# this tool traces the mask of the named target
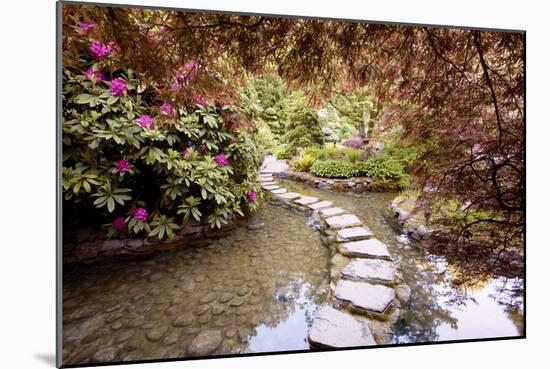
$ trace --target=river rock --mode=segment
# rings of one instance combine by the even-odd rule
[[[334,295],[338,300],[349,303],[356,308],[367,313],[382,314],[385,312],[392,302],[395,297],[395,293],[394,289],[381,285],[375,285],[365,282],[350,281],[341,279],[337,284],[334,291]]]
[[[201,332],[197,335],[191,342],[187,350],[188,355],[193,356],[204,356],[212,354],[221,344],[223,339],[221,331],[216,329],[212,329]]]
[[[346,279],[361,281],[365,281],[373,283],[380,283],[388,285],[392,284],[394,282],[396,275],[396,266],[391,262],[385,260],[375,259],[354,259],[341,271],[341,275]]]
[[[356,240],[367,239],[373,236],[373,234],[370,229],[364,226],[359,227],[346,228],[338,231],[337,236],[337,241],[344,242]]]
[[[347,242],[339,244],[339,250],[343,255],[351,257],[369,258],[382,259],[386,260],[391,261],[391,256],[387,249],[387,246],[383,243],[376,239],[366,239],[363,240]]]
[[[116,348],[112,347],[106,347],[108,348],[103,348],[98,351],[93,355],[92,360],[94,362],[111,362],[115,359],[117,352]]]
[[[185,327],[189,326],[193,323],[193,319],[194,320],[192,316],[188,314],[184,315],[182,315],[177,317],[172,321],[172,325],[175,327]]]
[[[156,326],[147,332],[146,336],[148,340],[155,342],[161,339],[167,331],[169,327],[160,325],[161,326]]]
[[[313,203],[318,202],[319,199],[315,197],[314,197],[304,196],[306,197],[302,197],[299,199],[295,200],[295,203],[302,205],[308,205]]]
[[[286,200],[293,200],[299,198],[301,195],[299,193],[293,192],[286,192],[288,193],[279,194],[275,195],[281,199]]]
[[[319,213],[324,217],[329,217],[345,213],[345,210],[340,208],[324,208],[319,211]]]
[[[265,227],[265,223],[261,222],[263,223],[256,223],[247,225],[247,228],[250,230],[258,230]]]
[[[325,220],[330,228],[344,228],[357,226],[361,225],[361,223],[360,219],[356,216],[352,214],[343,214],[345,215],[341,215],[330,217]]]
[[[326,208],[332,206],[333,203],[325,200],[326,201],[322,201],[308,205],[309,208],[313,210],[318,210],[324,208]]]
[[[220,303],[225,303],[232,299],[233,298],[233,294],[229,292],[224,292],[220,297],[218,300]]]
[[[403,303],[407,302],[409,300],[411,292],[411,288],[406,284],[402,283],[395,287],[395,291],[398,299]]]
[[[337,310],[329,306],[323,306],[316,314],[310,329],[308,339],[313,346],[328,348],[337,347],[343,347],[366,346],[375,345],[376,343],[366,322],[361,321],[349,314]]]

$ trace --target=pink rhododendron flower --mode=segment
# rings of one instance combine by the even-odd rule
[[[228,165],[229,162],[225,154],[222,153],[215,156],[214,159],[217,165],[221,167]]]
[[[97,40],[94,40],[91,44],[89,48],[90,52],[95,59],[99,61],[103,60],[109,56],[110,52],[110,50],[108,46],[104,44]]]
[[[197,105],[206,106],[207,104],[207,103],[206,99],[199,95],[195,95],[193,96],[193,100]]]
[[[174,107],[169,103],[163,103],[160,108],[162,114],[166,115],[170,117],[175,117],[176,113]]]
[[[110,94],[113,96],[122,96],[128,89],[127,84],[124,80],[117,78],[116,78],[111,81],[110,90]]]
[[[147,128],[154,129],[154,122],[152,117],[148,115],[140,115],[136,121],[142,128]]]
[[[148,213],[146,209],[144,208],[136,208],[133,213],[133,218],[138,221],[143,222],[147,221],[148,215]]]
[[[257,193],[254,191],[252,191],[247,194],[247,199],[249,202],[253,202],[256,201],[257,197]]]
[[[93,28],[96,28],[97,26],[97,24],[93,23],[80,23],[79,26],[81,33],[83,34],[87,33],[87,31]]]
[[[125,231],[127,228],[127,224],[125,218],[121,216],[119,216],[112,221],[112,226],[116,231],[121,232]]]
[[[105,81],[106,78],[104,73],[101,71],[94,71],[92,67],[90,67],[86,70],[85,75],[86,77],[91,80],[95,76],[96,79],[100,81]]]
[[[115,165],[116,169],[117,172],[124,173],[129,171],[130,169],[130,162],[126,160],[122,159],[121,159],[117,161]]]

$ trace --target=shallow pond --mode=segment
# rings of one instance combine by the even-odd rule
[[[401,318],[394,327],[393,343],[421,342],[517,336],[523,333],[523,319],[522,280],[480,275],[471,275],[460,265],[450,265],[444,255],[432,255],[424,251],[409,238],[401,233],[389,209],[390,202],[398,194],[390,193],[348,194],[321,190],[308,185],[286,180],[279,180],[281,185],[293,191],[332,201],[337,206],[343,208],[356,215],[374,232],[375,236],[387,245],[389,250],[400,265],[399,269],[405,281],[411,288],[411,298],[404,307]]]
[[[250,223],[265,226],[253,229],[243,226],[229,232],[227,238],[211,239],[207,243],[155,255],[146,259],[93,265],[66,266],[63,280],[64,348],[64,364],[94,362],[140,360],[194,356],[308,349],[307,333],[313,311],[325,300],[328,286],[328,251],[322,244],[318,233],[307,226],[305,217],[273,204],[266,204],[251,218]]]

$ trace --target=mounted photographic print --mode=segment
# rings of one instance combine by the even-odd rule
[[[331,350],[525,337],[524,305],[525,241],[525,31],[439,26],[163,8],[59,2],[58,15],[58,365],[64,367]]]

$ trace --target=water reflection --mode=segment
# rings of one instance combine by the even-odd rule
[[[411,288],[411,299],[403,306],[401,318],[395,325],[392,339],[394,343],[424,342],[448,340],[514,336],[522,335],[523,330],[523,280],[501,266],[495,266],[495,262],[490,253],[483,250],[457,250],[453,248],[430,250],[423,249],[406,235],[402,234],[389,209],[389,203],[397,195],[392,193],[370,193],[365,195],[347,194],[322,190],[304,184],[283,180],[283,184],[290,190],[303,193],[332,201],[339,206],[355,214],[368,225],[379,239],[388,245],[389,250],[399,263],[403,279]]]

